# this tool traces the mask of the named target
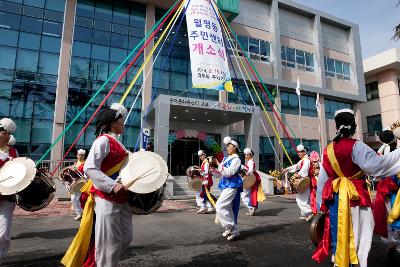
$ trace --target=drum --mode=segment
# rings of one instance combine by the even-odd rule
[[[297,188],[296,188],[298,193],[302,193],[306,191],[309,188],[310,180],[308,177],[304,177],[299,179],[297,184]]]
[[[207,157],[207,159],[208,163],[209,161],[210,167],[211,167],[215,169],[218,169],[218,161],[214,156],[211,156]]]
[[[323,236],[325,220],[326,213],[318,213],[317,215],[313,216],[313,218],[311,222],[310,231],[310,238],[314,245],[317,247],[322,240]]]
[[[243,181],[243,189],[249,189],[255,184],[256,180],[256,179],[255,175],[247,175],[245,169],[241,169],[240,171],[239,169],[239,175],[242,177]]]
[[[120,173],[121,183],[131,192],[128,192],[128,202],[130,205],[132,213],[142,215],[155,212],[159,208],[160,208],[164,199],[164,189],[166,185],[166,180],[168,176],[168,168],[166,162],[156,153],[148,151],[140,151],[135,153],[130,152],[126,158],[124,163],[121,168]]]
[[[131,208],[132,213],[140,215],[146,215],[154,212],[158,210],[162,205],[164,199],[164,195],[165,183],[161,188],[153,192],[145,194],[139,194],[128,191],[128,202]]]
[[[6,162],[0,170],[0,193],[3,195],[16,195],[17,205],[27,211],[37,211],[47,206],[54,197],[56,189],[53,180],[42,170],[37,171],[35,164],[31,159],[23,157],[19,157]]]
[[[202,182],[204,181],[202,178],[201,174],[201,170],[199,166],[193,165],[195,166],[192,166],[188,167],[186,171],[188,184],[189,189],[193,191],[199,191],[202,187]]]
[[[74,171],[73,166],[69,166],[69,167],[64,168],[60,173],[58,177],[66,186],[68,190],[71,194],[79,193],[81,191],[80,190],[87,181],[85,177],[77,170],[75,169]]]
[[[27,188],[16,194],[16,204],[21,208],[27,211],[33,212],[41,209],[47,206],[51,202],[54,197],[56,190],[55,183],[46,173],[42,172],[37,172],[37,173],[33,181],[29,184]]]
[[[256,176],[254,175],[247,175],[243,176],[243,189],[249,189],[255,184],[256,180]]]

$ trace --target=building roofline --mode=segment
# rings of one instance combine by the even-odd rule
[[[336,25],[345,28],[358,28],[358,24],[355,23],[335,16],[326,12],[309,7],[299,3],[294,2],[290,0],[279,0],[279,3],[281,3],[294,9],[300,11],[300,13],[304,13],[312,15],[318,15],[321,17],[322,21],[325,21]],[[270,2],[271,1],[265,0],[262,1],[266,2]]]
[[[363,59],[364,76],[368,76],[376,74],[380,72],[392,69],[398,71],[396,72],[400,72],[400,48],[393,48],[391,49],[383,52],[365,59],[364,61]]]

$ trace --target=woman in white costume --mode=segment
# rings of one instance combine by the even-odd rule
[[[218,220],[224,229],[223,236],[227,238],[227,240],[234,240],[240,235],[237,218],[240,204],[240,194],[243,190],[243,181],[239,174],[239,172],[241,165],[241,161],[237,153],[240,151],[240,145],[238,141],[234,140],[229,137],[224,137],[224,143],[227,149],[228,156],[224,158],[222,163],[219,164],[218,171],[221,176],[218,187],[222,192],[216,203],[216,211]]]

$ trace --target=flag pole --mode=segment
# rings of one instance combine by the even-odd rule
[[[299,75],[298,73],[296,89],[296,93],[298,97],[299,109],[299,121],[300,137],[300,142],[302,145],[302,139],[303,135],[302,132],[301,115],[302,117],[301,108],[301,101],[300,84],[300,80]]]
[[[320,106],[319,93],[317,93],[316,102],[316,107],[315,105],[317,112],[318,119],[319,137],[319,152],[321,156],[322,154],[322,134],[321,130],[322,128],[321,123],[322,125],[321,117]]]

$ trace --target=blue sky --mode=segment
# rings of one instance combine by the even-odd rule
[[[361,44],[363,59],[387,50],[394,47],[400,48],[400,41],[395,42],[390,40],[393,34],[393,30],[394,26],[400,23],[400,6],[396,7],[397,0],[292,0],[294,1],[318,10],[320,10],[340,18],[350,21],[359,25],[360,31]]]

